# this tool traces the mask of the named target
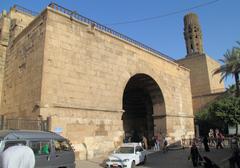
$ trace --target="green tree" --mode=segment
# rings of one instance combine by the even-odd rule
[[[227,96],[217,101],[211,105],[209,109],[210,113],[215,113],[217,118],[222,119],[224,123],[229,125],[236,126],[236,133],[238,133],[238,125],[240,122],[240,98],[238,97],[231,96]]]
[[[227,125],[236,126],[236,134],[238,131],[238,125],[240,122],[240,97],[236,97],[234,96],[229,92],[228,91],[225,95],[214,102],[208,105],[205,109],[200,112],[196,113],[196,116],[195,116],[198,121],[206,123],[210,123],[210,124],[214,123],[216,127],[220,127],[224,125]]]
[[[224,64],[218,68],[215,70],[214,70],[213,74],[216,74],[221,73],[221,78],[220,82],[225,78],[226,78],[231,75],[233,75],[235,79],[236,91],[236,96],[238,97],[240,96],[239,83],[240,65],[240,42],[237,42],[238,46],[236,47],[234,47],[230,50],[226,50],[228,51],[224,54],[224,58],[219,60]]]

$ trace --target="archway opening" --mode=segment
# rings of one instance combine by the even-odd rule
[[[123,96],[123,108],[124,112],[122,117],[123,123],[123,128],[125,133],[125,137],[130,137],[133,139],[130,141],[135,142],[140,141],[143,134],[149,141],[155,134],[157,130],[159,132],[161,131],[159,127],[162,124],[156,124],[156,119],[160,119],[161,115],[165,113],[165,109],[164,100],[161,90],[155,80],[149,76],[145,74],[137,74],[130,78],[125,88]]]

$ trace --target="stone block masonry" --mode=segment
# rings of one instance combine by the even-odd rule
[[[121,144],[127,127],[125,117],[135,122],[135,126],[139,126],[141,132],[148,131],[148,135],[157,135],[161,133],[175,141],[179,140],[183,137],[192,137],[194,133],[191,89],[190,84],[190,75],[189,70],[170,60],[138,46],[121,38],[73,18],[63,13],[48,7],[13,39],[12,44],[7,53],[3,86],[3,96],[1,112],[5,117],[30,118],[41,117],[50,121],[49,130],[57,132],[70,139],[73,144],[79,159],[88,159],[105,155]],[[141,119],[133,119],[141,116]]]

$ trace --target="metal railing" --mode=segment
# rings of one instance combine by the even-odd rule
[[[32,11],[23,7],[18,5],[14,5],[13,8],[17,11],[23,12],[24,13],[29,14],[33,16],[37,16],[39,13]]]
[[[203,140],[200,138],[192,138],[188,139],[182,139],[181,142],[182,146],[186,147],[190,147],[193,143],[193,142],[199,147],[203,147]],[[223,147],[228,148],[232,148],[232,144],[231,142],[232,138],[230,137],[225,137],[223,141],[222,142]],[[212,147],[216,147],[217,141],[217,139],[215,138],[211,140],[209,138],[209,146]],[[239,145],[240,147],[240,144]]]
[[[16,129],[33,130],[38,130],[47,131],[48,129],[48,121],[46,120],[39,120],[25,119],[21,119],[16,118],[12,119],[1,119],[0,124],[0,129],[4,130],[5,129]]]
[[[98,29],[111,34],[115,36],[128,42],[132,43],[137,46],[142,48],[157,55],[161,57],[163,57],[174,62],[176,61],[176,60],[148,46],[131,38],[116,31],[103,25],[96,22],[79,14],[75,11],[72,11],[61,6],[55,3],[50,3],[48,6],[55,10],[59,11],[70,16],[70,17],[78,20],[88,24],[94,27],[98,28]]]

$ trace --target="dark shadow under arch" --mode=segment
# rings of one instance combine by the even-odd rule
[[[162,92],[160,88],[154,79],[148,75],[144,74],[137,74],[130,78],[125,88],[123,96],[123,108],[124,112],[122,117],[123,123],[123,127],[126,137],[136,135],[140,136],[144,135],[149,141],[155,133],[156,135],[156,131],[161,131],[156,125],[154,116],[161,114],[165,114],[165,105],[163,96]]]

